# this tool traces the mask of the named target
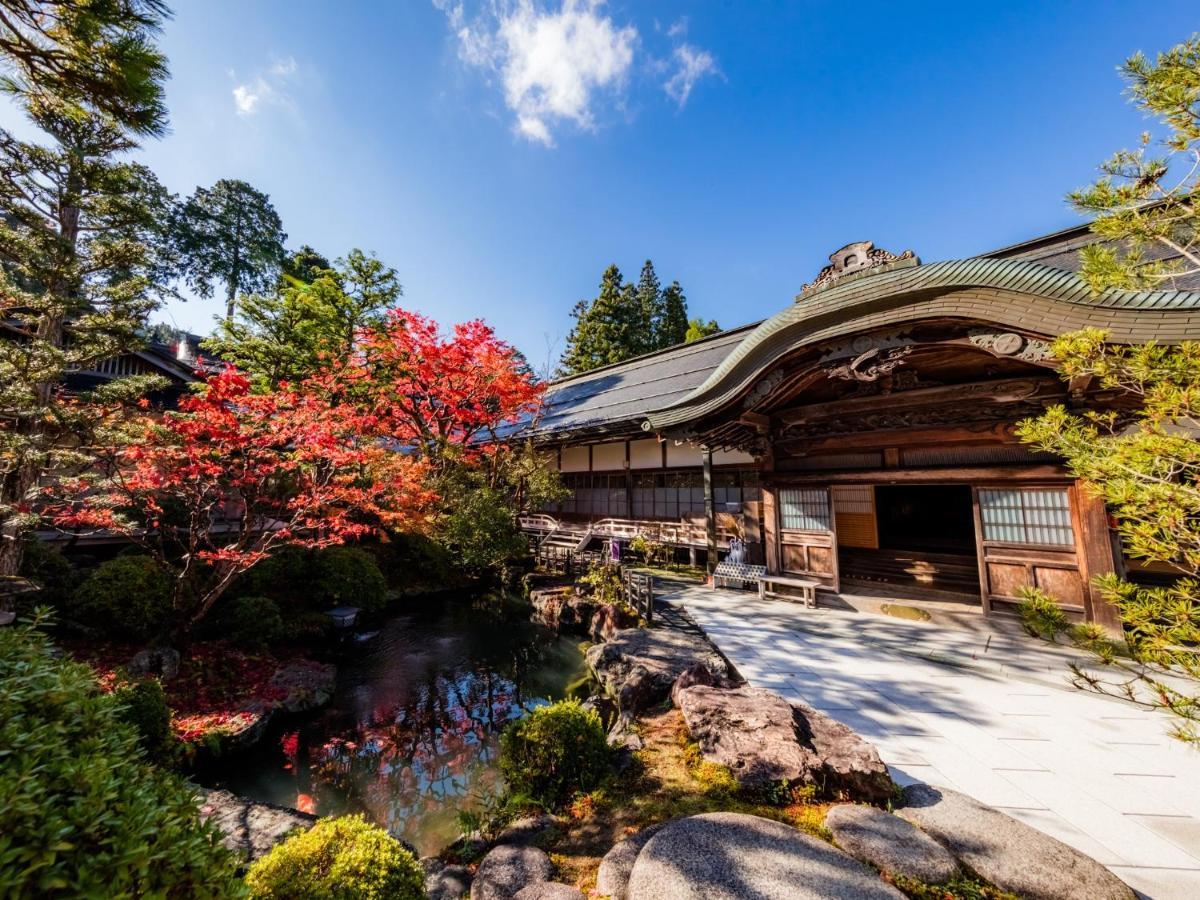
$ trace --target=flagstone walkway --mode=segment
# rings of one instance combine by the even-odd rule
[[[925,782],[960,790],[1091,855],[1148,898],[1167,900],[1200,898],[1200,753],[1168,737],[1168,716],[1076,690],[1065,679],[1070,653],[1045,646],[1003,627],[960,630],[877,615],[828,609],[809,610],[786,601],[760,600],[753,594],[663,583],[659,597],[683,605],[748,682],[806,702],[849,725],[876,744],[898,783]]]

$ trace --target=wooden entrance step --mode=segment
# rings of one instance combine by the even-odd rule
[[[953,593],[979,594],[978,564],[973,555],[936,553],[922,551],[878,550],[842,548],[839,553],[839,562],[842,579],[850,581],[894,585]]]

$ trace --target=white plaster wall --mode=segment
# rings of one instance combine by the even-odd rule
[[[587,472],[589,468],[589,448],[585,446],[563,447],[562,454],[562,472]]]
[[[635,469],[657,469],[662,467],[662,452],[660,442],[655,438],[634,441],[630,442],[630,468]]]
[[[592,446],[592,471],[616,471],[623,470],[625,466],[625,443],[623,442],[600,444]]]

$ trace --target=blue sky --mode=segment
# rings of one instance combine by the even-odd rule
[[[447,322],[482,315],[540,366],[562,347],[574,301],[594,295],[603,268],[614,261],[632,278],[648,256],[664,280],[681,280],[693,313],[733,326],[778,312],[840,245],[863,238],[931,260],[969,255],[1076,223],[1061,196],[1090,179],[1096,164],[1147,126],[1126,101],[1114,67],[1133,50],[1162,50],[1200,28],[1196,2],[847,3],[459,1],[331,2],[320,0],[178,0],[161,42],[171,62],[171,135],[146,147],[142,155],[172,190],[183,193],[223,177],[243,178],[272,196],[293,245],[308,243],[333,256],[356,246],[375,251],[399,271],[409,306]],[[222,303],[216,299],[173,305],[163,315],[184,327],[207,332]]]

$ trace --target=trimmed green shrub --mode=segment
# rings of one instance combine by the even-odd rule
[[[575,793],[590,791],[598,787],[609,771],[610,755],[601,719],[595,711],[583,708],[577,700],[565,700],[554,704],[537,708],[527,716],[509,725],[501,735],[500,768],[511,792],[526,795],[551,808],[559,808],[569,801]]]
[[[137,641],[148,640],[162,633],[169,624],[171,615],[170,600],[171,585],[169,576],[148,556],[121,556],[103,563],[94,570],[76,591],[70,607],[70,615],[83,624],[101,629],[112,637]]]
[[[33,595],[24,595],[19,598],[23,606],[48,605],[60,610],[67,607],[82,578],[75,566],[60,552],[35,538],[25,540],[20,574],[37,584],[42,589]]]
[[[276,846],[250,867],[246,879],[252,898],[287,898],[297,900],[356,900],[362,898],[397,900],[418,900],[425,897],[423,872],[417,858],[383,829],[365,822],[359,815],[319,820],[311,829],[294,835]]]
[[[281,639],[285,633],[285,626],[278,604],[272,599],[262,596],[241,596],[233,599],[226,604],[219,618],[218,626],[221,636],[230,640],[238,647],[249,650],[261,650]]]
[[[252,567],[239,578],[231,590],[238,596],[265,596],[276,601],[286,610],[311,601],[314,554],[304,548],[293,546],[285,546],[274,551],[271,556]]]
[[[57,656],[44,635],[29,627],[0,628],[0,810],[0,896],[8,898],[145,897],[201,898],[240,896],[243,891],[232,855],[224,848],[215,829],[200,820],[196,797],[184,781],[145,762],[134,728],[121,720],[118,699],[100,692],[90,668]]]
[[[367,612],[376,612],[382,610],[386,604],[387,584],[373,556],[362,548],[346,546],[335,546],[324,549],[316,555],[313,568],[312,596],[316,603],[330,607],[344,605],[357,607]]]
[[[158,679],[153,677],[121,683],[113,692],[119,704],[118,716],[123,721],[133,726],[138,732],[140,744],[152,762],[169,762],[176,743],[170,725],[170,712],[164,691]]]

